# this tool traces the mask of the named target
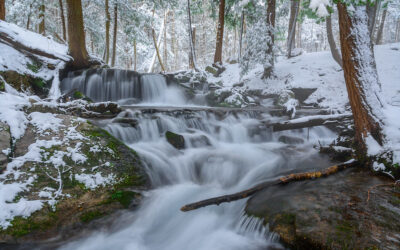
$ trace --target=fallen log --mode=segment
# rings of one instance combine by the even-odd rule
[[[71,60],[71,58],[69,57],[52,54],[45,51],[29,47],[19,42],[8,34],[4,32],[0,32],[0,42],[4,43],[14,48],[19,51],[24,52],[26,52],[33,55],[40,56],[52,59],[61,60],[65,62],[67,62]]]
[[[271,127],[273,127],[272,128],[274,132],[288,130],[305,128],[318,126],[325,125],[330,125],[337,124],[347,119],[351,119],[352,118],[352,114],[338,114],[336,115],[321,115],[307,116],[287,121],[278,123],[266,124],[266,126]]]
[[[228,195],[225,195],[208,199],[185,205],[179,210],[185,212],[197,209],[203,207],[211,205],[218,205],[222,203],[230,202],[246,198],[253,195],[258,192],[270,186],[286,184],[293,182],[324,177],[331,175],[339,171],[355,166],[359,163],[355,160],[351,160],[344,163],[332,166],[321,171],[310,172],[289,174],[276,180],[270,181],[265,182],[257,185],[249,189],[236,193]]]

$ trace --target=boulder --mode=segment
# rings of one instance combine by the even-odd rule
[[[9,155],[11,150],[11,136],[9,127],[6,123],[0,122],[0,172],[1,174],[6,167],[8,160]]]
[[[278,140],[279,141],[286,144],[303,144],[304,142],[305,141],[301,138],[290,136],[283,135],[279,137]]]
[[[395,246],[399,247],[400,217],[400,186],[393,186],[393,180],[382,176],[378,176],[365,169],[352,168],[325,178],[305,181],[272,187],[258,193],[248,200],[246,210],[247,214],[260,218],[269,229],[279,235],[282,242],[291,249],[391,249]]]
[[[168,142],[177,149],[184,149],[185,147],[185,140],[183,136],[172,132],[171,131],[167,131],[165,134],[165,136]]]
[[[298,100],[300,103],[304,103],[305,100],[318,89],[316,88],[292,88],[291,90],[294,94],[294,98]]]

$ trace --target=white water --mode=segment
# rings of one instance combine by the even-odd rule
[[[112,226],[112,230],[97,232],[80,240],[66,244],[61,249],[72,249],[92,250],[110,249],[167,250],[268,249],[268,246],[279,246],[276,240],[262,225],[260,221],[244,216],[245,200],[208,207],[185,213],[180,211],[180,207],[188,203],[215,196],[231,193],[245,189],[275,176],[282,172],[298,167],[301,162],[312,162],[316,156],[316,152],[311,145],[317,142],[311,138],[317,138],[323,143],[332,139],[335,135],[325,128],[319,127],[311,129],[308,136],[306,129],[293,132],[272,133],[267,129],[259,127],[259,123],[254,114],[228,115],[222,120],[210,113],[202,112],[169,115],[165,114],[146,114],[131,111],[121,115],[137,118],[140,122],[138,128],[128,128],[110,123],[106,128],[113,134],[123,140],[140,154],[155,189],[146,193],[146,197],[137,210],[124,213]],[[167,129],[185,136],[186,150],[177,150],[166,141],[164,134]],[[277,142],[277,138],[282,134],[293,135],[311,140],[296,147]]]

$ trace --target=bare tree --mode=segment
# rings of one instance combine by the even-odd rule
[[[45,35],[45,7],[44,0],[42,0],[41,5],[39,7],[39,17],[40,21],[39,26],[39,34]]]
[[[104,58],[103,58],[107,65],[109,63],[110,51],[110,24],[111,18],[109,10],[109,0],[105,0],[105,7],[106,21],[105,26],[106,30],[105,39],[106,43],[105,48]]]
[[[275,22],[276,10],[276,0],[268,0],[267,3],[267,21],[266,19],[267,27],[267,35],[270,39],[267,41],[266,48],[266,53],[271,56],[269,56],[269,63],[268,61],[269,66],[265,67],[264,68],[263,78],[267,78],[270,77],[273,71],[274,65],[274,58],[273,53],[275,36],[274,35]]]
[[[64,14],[63,1],[61,0],[59,0],[60,13],[60,17],[62,25],[63,36],[63,40],[66,41],[66,29],[65,18]]]
[[[113,42],[113,49],[111,65],[113,67],[115,66],[116,52],[117,33],[118,15],[118,8],[117,3],[115,3],[114,8],[114,19]]]
[[[197,71],[198,71],[196,63],[196,57],[195,50],[193,42],[192,24],[191,18],[190,1],[191,0],[187,0],[187,4],[188,22],[188,32],[189,36],[190,52],[189,56],[191,59],[193,63],[193,68]],[[225,0],[221,0],[223,1]]]
[[[326,17],[326,26],[328,42],[329,44],[331,53],[333,58],[341,67],[343,66],[342,61],[341,55],[339,50],[336,45],[333,34],[332,27],[332,22],[331,17],[330,15]]]
[[[291,7],[289,25],[287,42],[288,58],[292,57],[291,53],[294,46],[295,37],[295,33],[297,18],[299,13],[300,5],[300,1],[298,0],[291,0]]]
[[[218,62],[222,63],[222,53],[223,39],[224,29],[225,9],[225,0],[220,0],[219,5],[219,13],[217,31],[216,42],[216,46],[214,59],[214,63],[218,63]]]
[[[383,11],[383,12],[381,20],[377,34],[376,40],[376,44],[382,44],[383,32],[385,21],[387,14],[387,9],[386,7]]]

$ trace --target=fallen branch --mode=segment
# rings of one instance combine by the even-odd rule
[[[352,118],[352,114],[338,114],[336,115],[321,115],[307,116],[287,121],[278,123],[266,124],[268,127],[272,127],[274,132],[288,130],[305,128],[324,125],[328,125],[337,124],[340,122],[344,121],[344,120]]]
[[[287,184],[291,182],[299,181],[318,178],[325,177],[347,168],[356,166],[358,161],[351,160],[344,163],[337,165],[335,165],[321,171],[300,173],[291,174],[280,178],[276,180],[265,182],[257,185],[249,189],[236,193],[212,198],[189,204],[181,207],[181,211],[185,212],[197,209],[203,207],[211,205],[218,205],[222,203],[235,201],[246,198],[253,195],[258,192],[268,187],[276,185]]]

